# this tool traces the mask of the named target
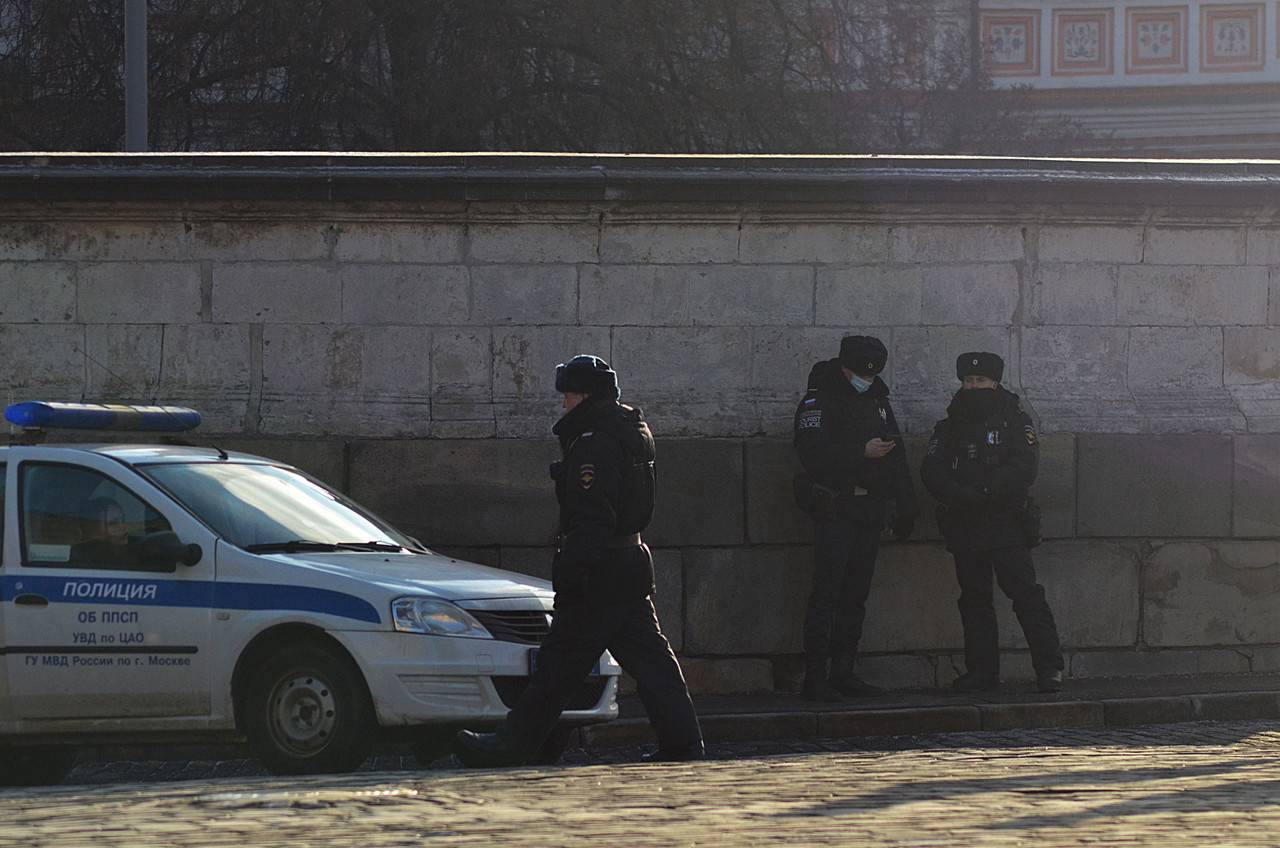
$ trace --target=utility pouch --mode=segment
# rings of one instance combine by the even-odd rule
[[[793,496],[798,507],[806,513],[817,519],[827,519],[836,517],[838,490],[814,482],[807,472],[802,471],[796,473],[793,478]]]
[[[1042,527],[1042,510],[1032,497],[1028,496],[1023,507],[1019,512],[1018,517],[1024,541],[1028,548],[1034,548],[1043,542]]]

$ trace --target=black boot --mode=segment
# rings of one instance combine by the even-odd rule
[[[802,695],[805,700],[831,703],[844,701],[840,692],[833,687],[828,679],[825,659],[811,658],[807,657]]]
[[[1037,673],[1037,688],[1040,693],[1053,693],[1061,690],[1063,683],[1063,674],[1061,670],[1054,669],[1041,673]]]
[[[460,730],[456,735],[455,753],[460,761],[469,768],[491,768],[517,766],[526,764],[528,756],[514,745],[502,733],[479,733],[467,730]]]
[[[853,672],[854,661],[852,656],[838,655],[832,658],[829,681],[832,687],[844,695],[854,697],[867,697],[883,694],[885,690],[863,680]]]

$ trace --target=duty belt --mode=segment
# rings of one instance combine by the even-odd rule
[[[606,542],[605,547],[611,549],[619,549],[635,547],[642,544],[641,534],[635,533],[630,535],[610,537]]]

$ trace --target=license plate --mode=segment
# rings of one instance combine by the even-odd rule
[[[539,648],[530,648],[528,656],[529,660],[529,674],[532,675],[536,672],[538,665]],[[596,663],[590,673],[592,677],[602,675],[602,667],[603,655]]]

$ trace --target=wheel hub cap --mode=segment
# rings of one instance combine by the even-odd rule
[[[317,675],[303,674],[286,677],[273,690],[270,705],[271,729],[281,746],[295,753],[310,754],[323,749],[331,740],[337,719],[336,703],[330,684]]]

